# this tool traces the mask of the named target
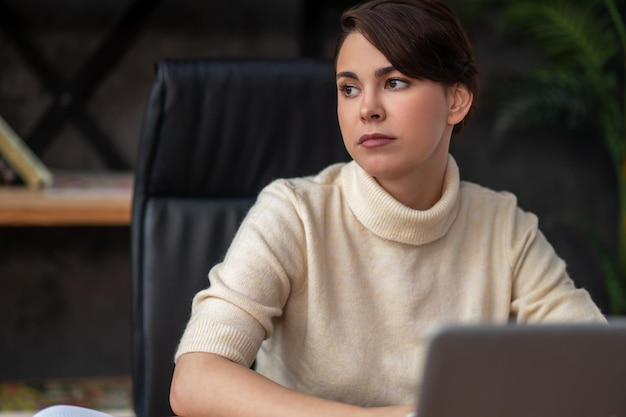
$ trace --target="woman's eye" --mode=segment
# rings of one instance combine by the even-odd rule
[[[387,84],[388,88],[395,89],[401,89],[405,88],[408,84],[408,82],[400,79],[392,78],[387,81]]]
[[[358,92],[358,90],[355,86],[347,84],[339,87],[339,89],[343,94],[344,96],[349,97],[355,96]]]

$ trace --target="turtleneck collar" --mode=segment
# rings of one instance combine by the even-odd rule
[[[443,183],[442,195],[440,199],[432,208],[422,211],[409,208],[396,200],[381,187],[376,180],[364,171],[356,162],[352,161],[344,166],[341,173],[341,178],[347,201],[352,211],[360,222],[373,233],[383,238],[403,243],[417,245],[429,243],[438,239],[445,235],[456,217],[458,210],[458,201],[460,182],[459,169],[453,157],[449,155]]]

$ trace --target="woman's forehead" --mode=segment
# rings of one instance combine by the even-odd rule
[[[340,49],[337,59],[336,68],[337,74],[344,72],[351,72],[355,73],[364,72],[374,72],[378,71],[382,68],[393,68],[388,59],[371,43],[359,32],[353,32],[347,36]]]

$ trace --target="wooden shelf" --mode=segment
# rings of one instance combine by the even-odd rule
[[[54,181],[52,186],[39,190],[34,190],[19,186],[0,186],[0,226],[109,226],[130,225],[133,179],[132,173],[62,172],[54,172]]]

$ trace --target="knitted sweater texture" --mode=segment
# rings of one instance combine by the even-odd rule
[[[214,352],[248,367],[257,358],[257,371],[292,389],[322,397],[365,406],[415,403],[429,331],[436,326],[455,323],[505,323],[512,319],[520,323],[605,321],[586,290],[576,288],[567,273],[565,265],[538,229],[537,217],[518,208],[515,196],[461,181],[455,160],[449,157],[441,200],[428,211],[413,210],[396,201],[354,162],[330,166],[316,176],[276,181],[264,188],[240,228],[223,262],[209,272],[210,287],[195,296],[190,320],[175,357],[188,352]]]

